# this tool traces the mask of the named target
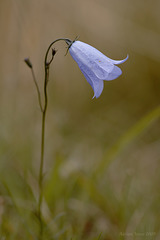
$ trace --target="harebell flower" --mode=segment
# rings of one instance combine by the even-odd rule
[[[101,94],[103,90],[104,84],[104,80],[108,81],[113,80],[120,76],[122,73],[121,69],[119,67],[115,66],[124,62],[128,59],[128,55],[125,59],[121,60],[113,60],[109,58],[102,53],[98,50],[91,46],[83,42],[79,41],[72,41],[69,43],[68,41],[69,47],[69,51],[72,57],[77,63],[80,69],[84,75],[86,79],[93,89],[94,93],[93,99],[94,97],[98,98]]]

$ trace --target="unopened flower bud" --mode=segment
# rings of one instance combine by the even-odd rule
[[[30,69],[31,67],[32,69],[32,64],[29,58],[25,58],[24,61]]]
[[[55,48],[53,49],[52,50],[52,56],[53,58],[56,53],[57,51]]]

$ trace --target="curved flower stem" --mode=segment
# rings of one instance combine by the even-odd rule
[[[43,236],[44,228],[42,212],[43,191],[43,174],[44,160],[44,156],[45,138],[45,128],[46,118],[46,114],[48,103],[47,87],[49,78],[49,69],[50,65],[53,60],[54,56],[56,52],[55,50],[52,50],[52,57],[50,61],[48,61],[48,55],[50,50],[54,43],[55,43],[62,40],[66,42],[68,45],[69,47],[72,42],[70,39],[64,38],[61,38],[57,39],[50,44],[46,52],[44,63],[45,72],[44,87],[44,107],[42,107],[41,102],[40,93],[39,95],[39,90],[36,84],[37,89],[38,96],[39,98],[39,102],[42,114],[41,136],[41,155],[40,159],[39,178],[38,182],[39,184],[39,190],[38,205],[38,209],[39,227],[39,240],[43,240]],[[35,85],[36,83],[36,81],[35,80]]]
[[[46,65],[48,65],[47,61],[48,55],[48,54],[50,50],[53,45],[54,44],[59,41],[61,41],[61,40],[66,42],[70,48],[70,44],[71,45],[73,41],[67,38],[60,38],[55,40],[54,40],[49,46],[46,52],[45,58],[45,62],[44,62],[46,67]],[[49,65],[50,65],[51,62],[49,62]]]

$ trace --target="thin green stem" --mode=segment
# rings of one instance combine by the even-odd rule
[[[32,66],[31,69],[31,70],[34,82],[36,87],[38,98],[39,104],[41,111],[42,113],[43,111],[43,109],[41,100],[41,96],[39,88],[35,75],[33,68]]]
[[[43,172],[44,160],[44,156],[45,138],[45,128],[46,114],[48,103],[47,88],[48,76],[48,70],[45,66],[45,73],[44,90],[44,99],[45,97],[44,107],[42,111],[42,118],[41,135],[41,156],[40,161],[39,178],[39,191],[38,208],[38,212],[40,227],[39,236],[39,240],[43,239],[43,224],[42,213],[41,206],[42,208],[43,192]]]
[[[45,131],[46,117],[46,113],[48,105],[48,101],[47,88],[49,77],[49,69],[50,65],[53,60],[56,51],[55,51],[53,56],[53,50],[52,52],[52,57],[49,62],[48,59],[48,55],[51,48],[53,44],[57,42],[62,40],[66,42],[69,46],[70,45],[72,41],[69,39],[64,38],[60,38],[58,39],[57,39],[50,44],[46,52],[44,63],[45,70],[44,89],[44,107],[42,107],[40,93],[38,85],[36,81],[34,80],[36,85],[39,101],[40,106],[42,114],[42,118],[41,137],[41,155],[40,159],[39,178],[38,182],[39,184],[39,192],[38,205],[38,209],[39,227],[39,240],[43,240],[44,227],[43,224],[42,208],[43,196],[43,176],[44,158],[45,139]]]

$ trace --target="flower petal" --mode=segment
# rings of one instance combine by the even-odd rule
[[[94,97],[98,98],[101,94],[103,90],[104,86],[103,80],[97,78],[94,74],[93,72],[92,74],[86,66],[82,66],[81,64],[80,69],[84,75],[86,79],[91,86],[94,92],[94,94],[93,99]]]
[[[124,62],[128,59],[128,54],[127,57],[125,59],[121,60],[113,60],[109,58],[102,53],[100,51],[89,45],[80,41],[75,41],[72,45],[69,50],[71,55],[73,58],[78,64],[81,63],[88,65],[92,70],[98,78],[107,80],[112,80],[116,78],[116,76],[114,73],[115,77],[114,78],[110,76],[114,75],[113,74],[114,64],[120,64]],[[117,78],[123,72],[120,72],[120,70],[118,75],[117,73]],[[111,75],[109,74],[112,73]]]
[[[113,80],[117,78],[122,74],[122,70],[118,67],[113,65],[114,66],[112,72],[109,73],[107,78],[103,79],[107,81]]]
[[[103,90],[104,85],[103,81],[106,80],[108,81],[113,80],[120,76],[122,73],[121,69],[118,67],[114,65],[119,64],[120,64],[124,62],[128,59],[128,55],[125,59],[121,60],[113,60],[107,57],[102,53],[93,47],[87,44],[80,41],[76,41],[72,43],[73,44],[69,47],[69,51],[72,57],[77,63],[80,69],[84,75],[88,82],[94,90],[94,94],[93,99],[94,97],[98,98],[101,94]]]
[[[96,98],[94,97],[98,98],[101,94],[103,90],[104,86],[104,84],[103,80],[98,80],[100,81],[94,82],[94,94],[93,98]]]
[[[116,65],[123,63],[129,58],[129,55],[127,55],[127,57],[125,59],[121,60],[112,60],[111,58],[112,63]]]
[[[79,67],[83,62],[83,64],[88,66],[94,73],[98,78],[102,79],[107,78],[108,74],[113,71],[114,66],[108,59],[106,56],[99,51],[93,47],[85,43],[79,41],[75,41],[70,48],[69,51],[74,60],[78,63]]]

